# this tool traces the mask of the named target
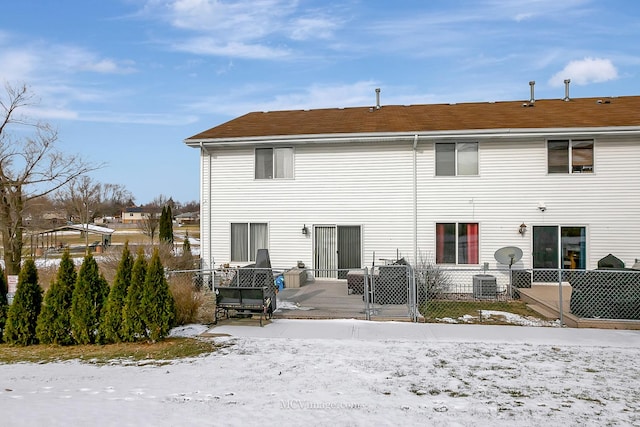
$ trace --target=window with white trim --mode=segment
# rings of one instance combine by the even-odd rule
[[[280,147],[276,148],[255,148],[255,179],[289,179],[293,178],[293,147]]]
[[[547,143],[548,167],[548,173],[564,173],[568,174],[573,173],[593,173],[594,159],[594,143],[593,139],[570,139],[565,140],[549,140]]]
[[[256,254],[258,249],[268,249],[268,223],[231,223],[231,262],[240,262],[255,261]]]
[[[458,142],[456,143],[435,143],[436,167],[436,176],[447,176],[478,175],[478,142]]]
[[[436,264],[479,264],[479,223],[436,223]]]

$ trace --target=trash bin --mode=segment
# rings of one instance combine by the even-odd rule
[[[283,275],[278,275],[275,280],[275,283],[278,290],[281,291],[284,289],[285,285],[285,283]]]

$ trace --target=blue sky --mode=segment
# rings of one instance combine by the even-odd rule
[[[361,106],[375,104],[375,88],[381,88],[381,104],[415,104],[529,99],[529,80],[536,80],[536,99],[564,97],[564,78],[571,78],[571,97],[640,95],[640,2],[633,0],[476,0],[384,1],[380,0],[238,1],[190,0],[24,0],[4,2],[0,16],[0,80],[13,84],[26,83],[41,102],[28,113],[58,127],[61,149],[107,165],[90,175],[97,181],[125,185],[142,204],[161,194],[182,202],[199,199],[199,151],[185,147],[182,139],[251,111]]]

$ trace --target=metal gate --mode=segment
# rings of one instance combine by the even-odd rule
[[[364,283],[364,298],[366,315],[367,320],[378,319],[389,319],[418,321],[419,315],[416,286],[413,270],[410,265],[384,265],[372,269],[368,279]]]

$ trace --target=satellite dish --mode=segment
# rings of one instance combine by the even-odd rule
[[[509,266],[509,289],[511,297],[514,295],[512,281],[512,265],[517,262],[522,258],[523,254],[522,250],[520,248],[512,246],[508,246],[499,249],[494,253],[494,257],[499,263],[504,264]]]
[[[512,246],[508,246],[497,250],[494,255],[495,258],[499,263],[507,265],[510,267],[522,258],[523,254],[522,250],[520,248]]]

